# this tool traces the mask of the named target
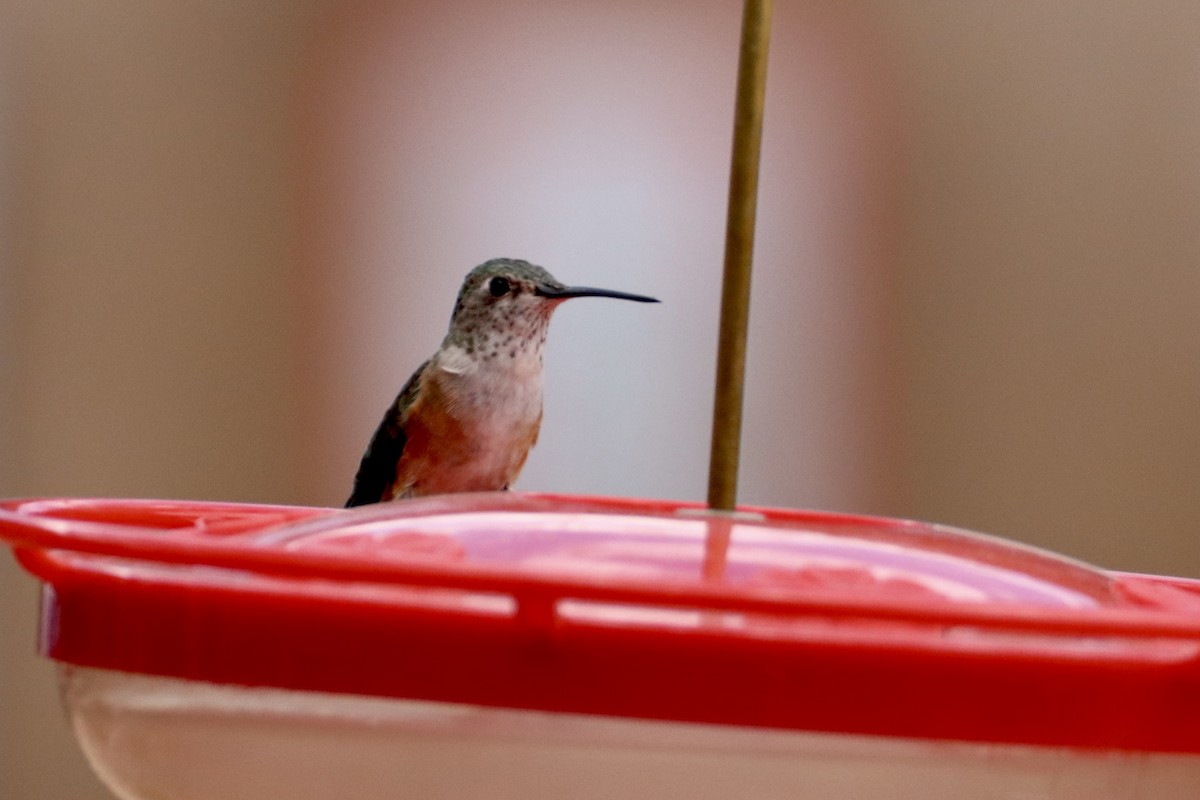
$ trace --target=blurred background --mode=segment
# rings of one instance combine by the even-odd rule
[[[545,427],[518,489],[703,499],[740,4],[731,0],[331,2],[3,0],[0,20],[0,494],[197,498],[328,505],[344,501],[361,450],[400,384],[440,342],[462,274],[491,256],[527,257],[566,281],[658,295],[661,307],[579,300],[558,311],[548,347]],[[821,0],[778,4],[771,54],[743,448],[742,501],[925,518],[1010,536],[1112,568],[1200,577],[1200,5],[1187,0],[974,3]],[[37,586],[0,555],[0,797],[26,800],[107,798],[82,761],[58,705],[52,667],[34,655]]]

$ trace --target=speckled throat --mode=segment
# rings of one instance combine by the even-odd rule
[[[442,348],[457,346],[468,356],[483,361],[498,359],[514,359],[533,356],[541,359],[553,310],[557,303],[544,301],[521,309],[513,305],[506,307],[498,305],[480,308],[466,308],[452,320],[448,333],[442,343]]]

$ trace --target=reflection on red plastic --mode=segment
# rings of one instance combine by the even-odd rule
[[[815,566],[807,569],[787,570],[768,569],[756,576],[755,584],[767,586],[786,587],[799,590],[856,592],[872,596],[887,596],[898,599],[903,598],[915,600],[925,599],[930,600],[941,599],[943,595],[926,583],[918,580],[890,575],[881,575],[878,570],[865,567],[837,566],[822,567]]]

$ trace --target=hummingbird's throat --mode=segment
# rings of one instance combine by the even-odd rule
[[[519,313],[511,311],[492,318],[478,321],[467,321],[452,328],[445,343],[457,346],[470,358],[482,363],[497,363],[534,360],[541,362],[551,313]]]

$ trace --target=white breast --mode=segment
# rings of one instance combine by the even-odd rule
[[[448,411],[462,426],[473,442],[474,463],[471,468],[483,481],[485,476],[513,474],[516,466],[523,462],[529,443],[531,430],[541,419],[543,396],[543,372],[540,354],[531,353],[501,358],[483,359],[469,356],[458,347],[443,349],[436,362],[437,378],[450,401]]]

